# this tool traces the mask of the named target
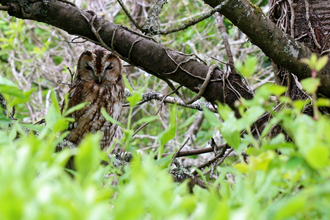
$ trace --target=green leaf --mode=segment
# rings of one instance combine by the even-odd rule
[[[10,86],[17,87],[12,81],[0,75],[0,85],[5,85]]]
[[[17,127],[15,126],[13,126],[10,131],[9,135],[8,135],[10,140],[13,141],[17,136]]]
[[[176,105],[177,104],[173,105],[172,109],[171,109],[169,122],[170,122],[167,129],[159,134],[158,137],[159,142],[161,146],[164,146],[167,142],[175,137],[176,125]]]
[[[247,72],[246,78],[247,77],[248,77],[254,74],[256,69],[257,63],[257,58],[253,56],[252,57],[248,57],[245,61],[245,65],[248,71]]]
[[[10,40],[6,38],[0,38],[0,42],[6,42],[6,43],[10,42]]]
[[[267,124],[263,130],[261,134],[261,138],[264,138],[269,132],[273,127],[274,126],[281,120],[275,117],[271,119]]]
[[[329,164],[329,149],[325,146],[317,146],[310,149],[305,156],[305,158],[309,165],[315,169],[319,169],[322,168],[328,164]]]
[[[195,114],[191,116],[182,124],[180,125],[179,126],[178,128],[179,130],[185,128],[191,124],[191,122],[192,124],[196,116],[196,114]]]
[[[318,90],[317,89],[320,84],[320,79],[318,78],[312,79],[314,78],[307,78],[303,80],[302,79],[301,84],[304,90],[306,90],[307,93],[314,93]]]
[[[175,137],[175,126],[171,125],[164,131],[162,132],[158,135],[158,138],[160,145],[164,146],[167,142]]]
[[[156,120],[158,117],[156,116],[151,116],[149,117],[145,117],[140,119],[136,122],[133,124],[132,128],[133,128],[140,124],[145,123],[149,123]]]
[[[101,139],[102,135],[101,133],[97,133],[93,134],[87,134],[79,146],[78,149],[77,153],[74,159],[75,169],[76,167],[77,173],[77,178],[82,182],[80,183],[85,183],[87,184],[91,177],[92,173],[96,171],[100,164],[99,157],[100,147],[99,143]]]
[[[82,103],[81,103],[72,107],[73,108],[68,109],[64,114],[64,116],[67,116],[72,113],[83,108],[88,104],[91,102],[84,102]]]
[[[104,108],[102,108],[101,111],[102,114],[105,119],[109,121],[113,124],[119,125],[122,129],[123,128],[125,127],[119,122],[110,116]]]
[[[54,105],[51,105],[49,108],[47,113],[45,117],[46,125],[49,129],[53,130],[53,128],[58,120],[63,117],[61,115],[58,111],[57,111]]]
[[[261,115],[265,113],[265,110],[260,106],[253,106],[248,109],[248,110],[244,112],[241,119],[238,120],[243,122],[240,123],[243,123],[247,128],[247,126],[251,126]]]
[[[320,58],[319,58],[316,63],[315,70],[318,72],[327,64],[328,60],[328,56],[324,56]]]
[[[240,132],[235,130],[233,131],[228,130],[224,130],[223,132],[222,130],[223,137],[227,142],[229,146],[233,147],[235,149],[239,147],[240,141]]]
[[[287,103],[291,103],[292,101],[289,97],[285,96],[280,96],[279,99],[280,102]]]
[[[314,53],[313,53],[310,58],[310,64],[312,68],[310,69],[314,69],[315,64],[316,66],[317,59],[317,55]]]
[[[18,89],[16,86],[2,85],[4,84],[0,85],[0,94],[1,92],[4,96],[5,94],[13,96],[20,99],[25,99],[26,97],[22,91],[23,90]]]
[[[317,106],[322,107],[326,107],[324,106],[329,107],[330,105],[330,100],[328,99],[322,98],[318,98],[318,100],[316,102]]]
[[[174,154],[170,154],[172,155],[168,155],[164,157],[163,157],[160,159],[155,161],[155,164],[161,168],[163,168],[167,167],[170,163]]]
[[[257,58],[253,56],[248,56],[250,57],[247,57],[243,65],[240,61],[236,62],[235,67],[238,71],[239,72],[246,77],[250,77],[251,76],[255,73],[257,65]]]
[[[56,97],[56,95],[52,87],[51,90],[51,97],[52,103],[54,107],[54,108],[58,113],[62,113],[61,112],[58,101]]]
[[[142,96],[142,92],[147,88],[149,79],[147,79],[147,80],[142,87],[137,90],[139,91],[133,92],[131,90],[132,94],[131,96],[126,98],[129,103],[130,103],[130,107],[132,107],[136,105],[137,103],[141,101],[143,97]],[[130,89],[132,89],[131,87]]]
[[[306,99],[308,100],[295,100],[293,103],[294,108],[295,108],[300,111],[302,111],[302,110],[306,105],[310,103],[310,99]]]
[[[296,147],[293,143],[287,142],[285,143],[273,144],[269,143],[271,144],[266,144],[261,147],[265,150],[274,150],[279,149],[290,148],[295,149]]]
[[[251,147],[246,149],[246,153],[249,155],[258,156],[262,151],[258,149]]]
[[[63,131],[67,129],[69,125],[69,118],[59,118],[55,123],[52,130],[56,133],[57,132]],[[72,117],[71,122],[74,122],[74,120]]]
[[[56,139],[53,143],[54,146],[56,146],[61,142],[63,141],[66,136],[71,132],[69,131],[64,131],[66,132],[62,132],[60,136],[57,138]]]
[[[301,196],[298,196],[294,197],[283,199],[280,204],[280,207],[277,207],[277,211],[275,214],[274,219],[279,220],[284,219],[288,219],[288,217],[295,216],[296,216],[297,213],[302,213],[305,208],[306,199]]]
[[[23,95],[26,97],[22,98],[15,97],[12,103],[11,102],[11,106],[15,106],[15,105],[28,102],[31,95],[31,94],[37,89],[33,88],[23,93]]]
[[[235,117],[234,114],[233,110],[227,105],[226,104],[224,105],[219,102],[217,103],[218,105],[218,112],[219,114],[223,120],[227,120],[228,118]]]
[[[294,156],[290,158],[287,162],[285,166],[285,168],[290,169],[297,169],[298,167],[299,166],[303,164],[304,162],[304,161],[302,157],[298,157]]]
[[[35,124],[36,125],[32,124],[21,124],[22,128],[23,127],[29,128],[28,129],[36,132],[39,133],[46,127],[41,125]]]
[[[228,144],[235,149],[238,148],[241,141],[240,131],[238,127],[235,125],[237,125],[237,121],[236,118],[231,118],[233,119],[229,119],[224,122],[221,128],[221,133]]]
[[[271,94],[272,96],[272,94],[277,96],[281,95],[285,92],[287,88],[283,86],[281,86],[274,84],[269,83],[265,84],[259,88],[256,94],[256,97],[262,97],[267,100],[268,99]]]
[[[70,149],[70,150],[66,148],[67,149],[65,149],[61,151],[56,153],[55,156],[53,163],[54,164],[58,165],[62,167],[65,167],[68,161],[71,157],[75,155],[75,153],[74,152],[78,149]]]
[[[0,113],[0,126],[4,127],[5,126],[11,123],[12,121],[5,116],[4,114]]]
[[[137,93],[133,93],[132,96],[126,98],[129,103],[130,103],[130,107],[134,107],[138,102],[142,100],[142,95]]]
[[[220,121],[219,120],[216,116],[214,112],[212,112],[208,109],[204,107],[203,106],[203,111],[205,119],[210,123],[212,127],[220,127],[221,125]]]
[[[132,94],[133,92],[133,90],[130,84],[127,79],[125,74],[123,74],[123,78],[125,85],[126,89],[127,87]]]
[[[56,64],[54,65],[59,65],[63,60],[64,59],[60,56],[55,56],[52,58],[54,63]]]

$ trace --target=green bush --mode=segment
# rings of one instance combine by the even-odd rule
[[[224,122],[219,121],[214,113],[204,110],[205,116],[211,126],[218,128],[226,141],[240,156],[240,162],[230,166],[218,166],[219,177],[215,180],[210,180],[208,176],[201,177],[211,183],[206,190],[195,185],[193,193],[189,192],[186,181],[182,184],[173,182],[169,170],[170,157],[154,161],[154,154],[146,155],[138,155],[130,145],[131,135],[124,136],[121,144],[133,152],[133,160],[123,169],[100,165],[100,159],[105,158],[105,153],[99,150],[98,142],[101,136],[97,133],[87,136],[77,149],[68,149],[55,153],[56,146],[63,138],[62,132],[70,119],[65,117],[73,109],[60,113],[56,98],[52,95],[53,105],[49,109],[46,119],[47,127],[27,125],[12,121],[7,116],[2,116],[0,136],[1,143],[0,152],[0,219],[185,219],[189,218],[196,219],[329,219],[330,187],[328,183],[329,175],[330,119],[326,116],[321,116],[316,120],[311,117],[301,113],[302,105],[301,101],[291,101],[282,95],[286,88],[268,84],[259,89],[251,101],[242,100],[238,105],[242,118],[236,119],[231,108],[219,104],[219,114]],[[7,80],[3,79],[0,87],[7,100],[21,100],[17,104],[27,101],[24,97],[31,93],[24,93]],[[255,120],[266,112],[270,112],[274,116],[257,139],[252,136],[251,127]],[[158,136],[161,147],[173,137],[176,128],[175,124],[176,106],[171,112],[169,128]],[[267,135],[275,124],[280,124],[293,142],[286,141],[283,133],[271,139]],[[74,154],[77,169],[73,179],[64,168],[68,159]],[[269,95],[274,95],[287,104],[279,111],[273,111],[275,104],[269,100]],[[131,106],[138,102],[142,90],[130,98]],[[130,124],[125,127],[120,124],[127,134],[133,133]],[[249,164],[245,163],[241,155],[244,150],[248,156]],[[12,86],[16,92],[6,92],[7,86]],[[38,131],[38,135],[31,131],[26,133],[25,127]],[[241,138],[240,134],[244,129],[247,133]],[[328,105],[329,101],[325,100],[319,104]],[[164,148],[159,148],[160,154]],[[117,185],[111,184],[115,180]],[[140,122],[152,120],[152,118]]]

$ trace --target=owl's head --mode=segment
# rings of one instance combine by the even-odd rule
[[[101,49],[97,49],[92,52],[90,51],[86,51],[81,54],[78,61],[77,68],[77,74],[76,78],[79,80],[91,81],[101,85],[102,84],[106,84],[111,83],[123,85],[122,72],[122,65],[120,59],[114,54],[106,50]]]

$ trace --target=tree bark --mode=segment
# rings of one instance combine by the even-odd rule
[[[297,41],[292,37],[284,32],[269,19],[264,15],[260,8],[253,5],[247,0],[204,0],[204,2],[214,7],[221,4],[223,5],[219,12],[228,18],[236,26],[248,36],[252,43],[256,45],[270,58],[276,63],[293,73],[301,80],[311,76],[310,71],[306,64],[300,62],[300,59],[305,58],[309,58],[313,51],[307,46]],[[326,66],[318,75],[321,80],[321,85],[319,88],[318,92],[327,97],[330,98],[330,61]],[[328,2],[325,4],[329,5],[328,0],[319,0],[319,2]],[[295,1],[299,3],[304,1]]]
[[[327,41],[327,37],[329,37],[330,25],[330,11],[329,2],[326,0],[298,1],[291,0],[287,1],[271,0],[269,3],[270,8],[269,17],[281,30],[294,38],[301,43],[315,52],[320,53],[324,52],[329,49],[329,41]],[[298,87],[293,79],[292,80],[291,72],[289,72],[283,67],[275,63],[274,65],[275,79],[275,83],[288,86],[289,91],[288,95],[292,100],[301,99],[306,99],[307,97]]]
[[[209,68],[208,66],[198,61],[193,57],[176,52],[162,46],[149,38],[130,30],[126,27],[114,24],[100,18],[96,18],[93,25],[97,31],[100,27],[99,35],[111,51],[119,55],[121,59],[140,68],[157,77],[169,79],[174,81],[186,87],[195,92],[199,91],[198,89],[203,83]],[[86,21],[82,14],[90,20],[93,18],[92,13],[83,11],[76,7],[61,1],[49,1],[46,5],[39,1],[35,2],[8,0],[0,0],[0,3],[9,7],[8,13],[12,16],[24,19],[29,19],[34,20],[52,25],[66,31],[70,34],[80,36],[102,46],[91,29],[90,23]],[[213,103],[217,101],[228,104],[231,108],[236,110],[234,103],[239,97],[236,95],[236,90],[244,99],[251,99],[253,96],[242,82],[240,74],[230,74],[228,79],[235,90],[235,92],[228,86],[223,86],[223,74],[221,70],[215,70],[209,83],[203,95],[207,100]]]

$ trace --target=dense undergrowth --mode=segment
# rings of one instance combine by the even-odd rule
[[[203,113],[211,125],[218,128],[226,141],[240,156],[243,151],[249,155],[246,164],[243,159],[229,166],[220,166],[215,169],[219,175],[217,179],[210,179],[202,174],[202,179],[211,182],[206,190],[195,185],[191,194],[186,183],[175,183],[169,173],[170,156],[158,160],[154,160],[154,154],[138,154],[130,145],[130,128],[123,126],[125,134],[122,144],[132,151],[133,158],[130,164],[119,169],[113,166],[100,166],[100,160],[106,158],[105,153],[99,150],[98,141],[101,135],[97,134],[87,136],[77,149],[68,149],[55,153],[56,146],[62,137],[61,132],[67,127],[61,126],[69,119],[60,113],[56,99],[53,94],[53,104],[46,116],[47,127],[22,124],[18,121],[13,121],[3,116],[1,121],[0,174],[0,219],[7,219],[158,219],[162,218],[171,219],[276,219],[326,219],[329,215],[328,203],[330,199],[329,176],[329,171],[330,122],[328,116],[319,116],[318,120],[301,113],[304,103],[297,101],[293,102],[282,95],[285,91],[284,87],[267,84],[258,90],[253,100],[242,100],[239,106],[242,118],[238,119],[234,118],[234,113],[229,107],[219,104],[219,114],[223,120],[222,123],[215,114],[205,109]],[[269,111],[273,117],[258,139],[253,138],[250,128],[256,119]],[[14,86],[2,84],[0,87],[7,101],[16,100],[23,102],[28,95],[16,88],[16,94],[12,93]],[[176,126],[174,105],[170,118],[172,126],[159,137],[159,143],[165,145],[173,136]],[[268,134],[275,124],[280,124],[293,142],[287,142],[281,133],[272,139],[268,138]],[[73,179],[64,168],[67,160],[74,154],[77,169]],[[274,111],[275,103],[269,101],[269,95],[274,95],[285,103],[280,111]],[[320,100],[319,105],[329,105],[329,100]],[[30,127],[30,132],[26,133],[23,127]],[[247,133],[241,138],[240,134],[244,129]],[[111,184],[115,179],[118,184]],[[32,130],[39,131],[37,135]]]

